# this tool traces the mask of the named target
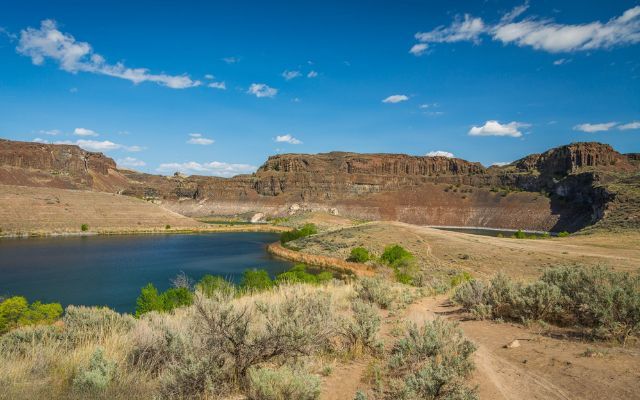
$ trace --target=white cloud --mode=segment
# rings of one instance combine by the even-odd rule
[[[137,152],[141,151],[145,149],[145,147],[140,147],[142,146],[133,145],[135,146],[124,146],[125,150],[131,152]]]
[[[245,164],[233,164],[215,161],[207,163],[200,163],[193,161],[180,163],[162,163],[157,169],[158,172],[180,172],[186,174],[208,175],[212,176],[229,177],[241,174],[253,173],[257,170],[256,166]]]
[[[572,59],[560,58],[562,59],[555,60],[553,63],[553,65],[558,66],[566,64],[570,62],[571,60]]]
[[[289,134],[281,135],[277,136],[276,135],[275,141],[278,142],[285,142],[291,144],[303,144],[301,143],[303,142]]]
[[[210,145],[216,142],[212,139],[207,138],[203,137],[203,135],[199,133],[192,133],[188,135],[191,137],[187,142],[188,144],[205,145]]]
[[[488,25],[480,18],[475,18],[465,13],[463,20],[457,17],[449,27],[440,26],[429,32],[419,32],[415,36],[419,43],[413,46],[410,52],[416,55],[422,54],[427,47],[415,47],[421,44],[428,45],[432,43],[448,43],[462,41],[471,41],[479,44],[482,35],[488,35],[494,40],[507,44],[513,44],[523,47],[531,47],[535,49],[553,53],[607,49],[618,46],[635,44],[640,42],[640,6],[636,6],[627,10],[620,16],[613,18],[606,22],[594,21],[581,24],[561,24],[547,18],[530,17],[519,21],[515,21],[529,7],[525,4],[504,15],[497,24]]]
[[[215,79],[215,76],[211,74],[205,74],[205,78],[211,80]]]
[[[269,87],[268,85],[261,83],[252,83],[248,89],[247,93],[252,94],[259,98],[266,97],[273,98],[277,93],[279,89]]]
[[[435,151],[431,151],[425,154],[425,156],[430,157],[441,157],[454,158],[454,154],[450,152],[439,150]]]
[[[56,144],[77,145],[85,150],[90,151],[97,151],[99,152],[113,150],[123,150],[133,152],[141,151],[143,148],[139,146],[127,146],[109,141],[108,140],[102,141],[79,139],[75,141],[70,141],[69,140],[52,142]]]
[[[35,138],[31,141],[37,143],[48,144],[49,142],[50,141],[40,138]]]
[[[414,44],[409,51],[409,53],[410,53],[417,56],[424,54],[428,48],[428,44],[424,43],[417,43],[419,44]]]
[[[510,162],[495,162],[490,165],[494,166],[498,166],[500,167],[505,166],[511,164]]]
[[[405,95],[401,95],[397,94],[395,95],[391,95],[381,101],[384,103],[397,103],[401,102],[406,101],[410,98],[409,97]]]
[[[202,82],[192,79],[187,75],[151,74],[147,68],[128,68],[122,63],[108,64],[100,54],[94,52],[90,44],[85,42],[78,42],[72,35],[58,31],[56,22],[52,20],[43,20],[39,29],[29,27],[21,31],[17,52],[30,57],[35,65],[42,65],[47,58],[56,61],[62,70],[73,73],[82,72],[87,72],[115,77],[128,80],[136,84],[143,82],[154,82],[173,89],[181,89],[199,86]]]
[[[606,123],[599,123],[595,124],[587,123],[579,124],[573,127],[574,130],[579,131],[590,133],[598,132],[603,131],[607,131],[617,125],[617,122],[610,122]]]
[[[236,57],[226,57],[222,59],[225,63],[230,64],[234,64],[239,62],[240,60],[240,58]]]
[[[212,82],[207,85],[208,87],[216,89],[225,90],[226,90],[226,85],[224,81],[220,82]]]
[[[90,129],[82,128],[75,128],[73,134],[79,136],[98,136],[100,135],[96,132]]]
[[[314,78],[318,76],[318,73],[316,71],[313,70],[311,71],[307,74],[308,79],[309,78]]]
[[[60,130],[54,129],[52,130],[40,130],[39,133],[42,134],[52,136],[56,136],[60,134],[61,132]]]
[[[281,75],[288,81],[299,77],[302,75],[300,71],[295,70],[291,71],[285,70]]]
[[[617,128],[620,130],[631,130],[640,129],[640,121],[635,121],[626,124],[620,125]]]
[[[118,159],[117,161],[117,165],[123,167],[141,167],[146,165],[147,164],[143,161],[132,157],[124,157],[126,158]]]
[[[485,124],[481,126],[473,126],[468,133],[471,136],[498,136],[521,137],[523,133],[518,129],[531,126],[529,124],[518,122],[513,122],[502,124],[495,120],[490,120],[485,122]]]

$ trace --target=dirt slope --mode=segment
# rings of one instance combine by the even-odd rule
[[[88,224],[91,231],[130,231],[155,229],[164,230],[166,225],[176,228],[192,228],[204,225],[194,220],[169,211],[151,203],[135,198],[108,193],[49,188],[0,185],[0,228],[3,234],[22,233],[67,233],[80,232],[80,224]]]

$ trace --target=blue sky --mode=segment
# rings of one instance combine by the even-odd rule
[[[636,1],[458,1],[454,2],[418,1],[237,1],[219,4],[197,1],[91,1],[22,1],[3,6],[0,18],[0,137],[18,140],[72,143],[108,154],[124,166],[154,173],[183,172],[226,176],[255,170],[270,154],[281,152],[317,153],[335,150],[418,154],[450,154],[487,165],[511,161],[527,154],[574,141],[603,141],[623,152],[640,152],[640,3]]]

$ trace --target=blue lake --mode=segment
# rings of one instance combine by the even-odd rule
[[[23,295],[30,301],[59,302],[64,306],[69,304],[84,305],[105,305],[121,312],[133,312],[140,288],[150,282],[162,291],[171,286],[171,280],[182,271],[196,282],[205,274],[221,275],[237,283],[245,269],[264,268],[273,276],[290,268],[292,263],[272,257],[266,251],[266,245],[278,240],[278,235],[270,233],[216,233],[212,234],[104,236],[0,239],[0,296]]]

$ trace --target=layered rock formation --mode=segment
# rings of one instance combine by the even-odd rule
[[[606,216],[608,207],[617,197],[608,185],[621,175],[630,176],[638,173],[637,156],[619,154],[608,145],[597,143],[575,143],[525,157],[507,166],[486,168],[479,164],[455,158],[410,156],[399,154],[363,154],[339,152],[312,155],[304,154],[285,154],[270,157],[254,174],[237,176],[229,179],[211,177],[174,175],[169,177],[116,169],[114,161],[98,153],[86,152],[75,146],[66,146],[0,141],[0,183],[79,188],[113,192],[154,201],[169,209],[189,216],[223,215],[260,212],[268,216],[280,216],[296,210],[325,210],[359,218],[397,220],[416,224],[496,227],[547,230],[576,230],[593,223]]]

